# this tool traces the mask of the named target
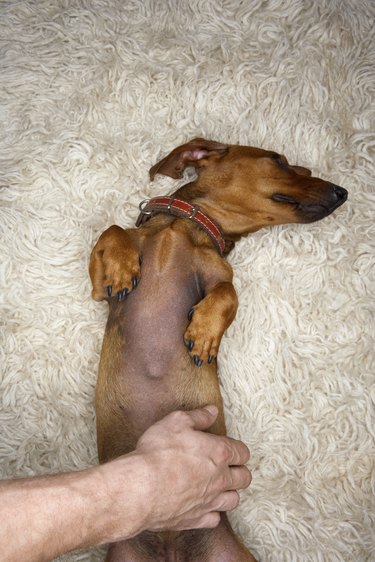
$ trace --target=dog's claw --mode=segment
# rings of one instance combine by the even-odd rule
[[[124,300],[128,293],[128,289],[126,288],[117,293],[117,298],[118,302],[122,302],[120,301]]]
[[[106,287],[107,295],[110,298],[112,295],[112,287],[111,285]]]
[[[195,355],[193,357],[194,362],[197,367],[201,367],[203,363],[203,360],[200,359],[199,356]]]
[[[191,321],[194,313],[194,308],[191,308],[188,314],[188,320]]]
[[[194,342],[195,341],[191,340],[184,339],[184,342],[189,351],[191,352],[194,346]]]
[[[142,265],[143,259],[142,255],[139,255],[138,261],[140,266]]]
[[[134,276],[132,279],[132,287],[133,289],[137,287],[139,281],[138,277]]]
[[[210,355],[208,357],[208,363],[211,364],[214,359],[214,356]]]

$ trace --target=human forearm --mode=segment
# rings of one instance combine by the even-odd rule
[[[113,485],[107,477],[107,469],[105,466],[74,473],[40,477],[29,479],[0,482],[0,541],[3,562],[17,562],[21,560],[36,561],[46,561],[70,550],[108,542],[112,539],[112,518],[115,522],[116,515],[113,511]],[[126,491],[129,515],[126,519],[122,518],[121,534],[127,538],[139,532],[141,525],[141,514],[137,514],[133,490],[137,489],[135,462],[131,456],[123,461],[122,470],[128,474],[129,486]],[[125,499],[124,490],[121,497]]]
[[[43,562],[74,549],[127,539],[146,529],[156,531],[189,529],[216,526],[220,519],[219,512],[234,509],[239,501],[237,490],[249,485],[251,478],[249,471],[243,465],[250,456],[245,444],[203,432],[215,422],[218,408],[209,407],[189,412],[174,412],[148,429],[140,439],[134,452],[102,465],[76,473],[0,482],[0,545],[2,562]]]

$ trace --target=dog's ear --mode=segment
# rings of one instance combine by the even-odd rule
[[[292,169],[298,174],[304,176],[310,177],[312,174],[312,173],[309,169],[299,166],[291,166]]]
[[[229,146],[213,141],[197,138],[189,142],[176,148],[167,156],[152,167],[149,171],[151,181],[153,181],[156,174],[162,174],[177,179],[181,178],[186,167],[191,166],[197,168],[201,166],[211,158],[226,154]]]

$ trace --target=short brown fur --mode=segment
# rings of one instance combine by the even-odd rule
[[[96,395],[98,447],[100,462],[105,461],[133,450],[139,437],[150,425],[175,409],[190,409],[209,404],[217,404],[220,416],[211,431],[218,434],[226,434],[222,400],[217,375],[216,359],[223,334],[236,316],[237,298],[232,282],[232,269],[225,259],[219,256],[209,236],[191,221],[158,213],[139,229],[124,230],[117,226],[112,226],[102,234],[92,252],[90,264],[94,300],[108,299],[109,314],[101,356]],[[175,192],[176,196],[197,205],[221,226],[226,244],[226,254],[240,237],[269,225],[312,222],[328,215],[345,201],[347,194],[344,189],[312,176],[306,168],[290,166],[285,158],[272,152],[255,148],[223,144],[203,139],[195,139],[174,150],[149,171],[152,180],[157,172],[179,179],[187,166],[195,166],[198,178]],[[144,533],[131,540],[110,546],[107,561],[115,562],[254,562],[256,558],[238,541],[224,513],[217,529],[174,533]]]

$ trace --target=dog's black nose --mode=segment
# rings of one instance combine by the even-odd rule
[[[334,193],[336,196],[338,201],[342,202],[346,201],[348,194],[347,190],[337,185],[333,185],[333,189]]]

